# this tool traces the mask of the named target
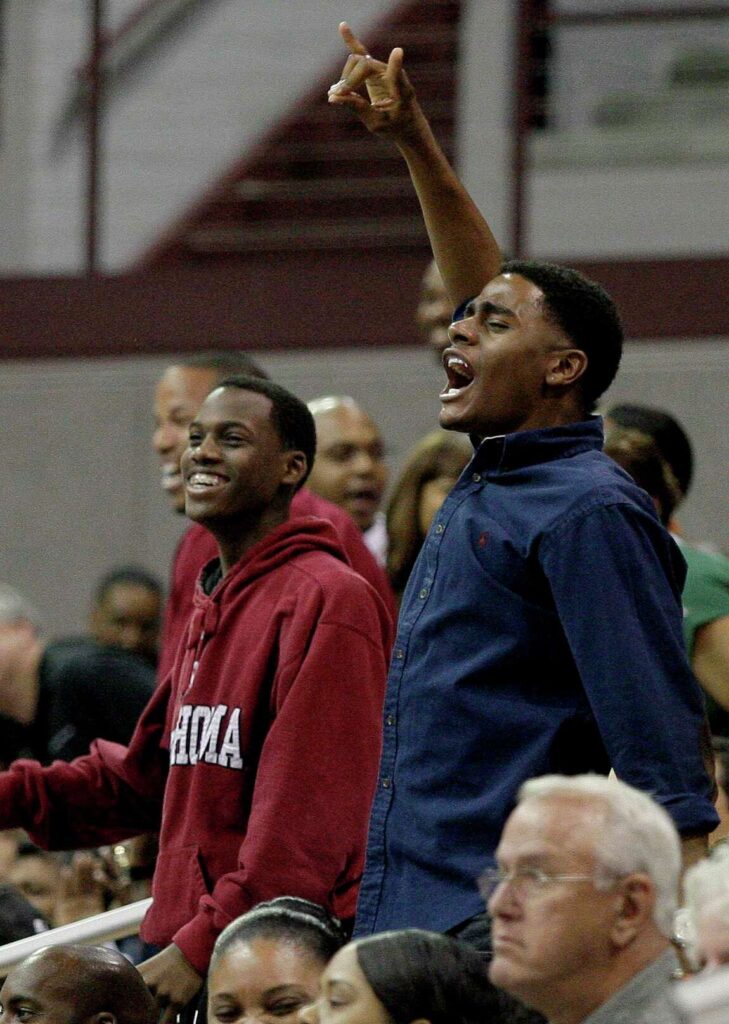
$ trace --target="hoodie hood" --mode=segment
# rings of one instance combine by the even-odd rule
[[[268,534],[248,551],[217,584],[211,594],[206,594],[201,581],[219,562],[215,559],[204,566],[196,583],[193,601],[193,612],[188,630],[187,647],[196,646],[204,635],[208,636],[216,632],[222,602],[227,602],[252,583],[294,559],[312,551],[328,553],[347,565],[350,563],[334,527],[329,521],[313,516],[297,516],[289,519]]]

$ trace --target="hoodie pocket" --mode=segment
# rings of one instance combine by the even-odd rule
[[[197,914],[199,900],[209,893],[201,866],[200,847],[193,845],[163,851],[159,854],[152,886],[153,903],[145,921],[144,936],[147,941],[159,944],[168,944],[176,932]]]

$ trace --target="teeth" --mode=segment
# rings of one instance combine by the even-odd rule
[[[217,485],[222,479],[221,477],[215,474],[200,472],[191,473],[187,483],[191,486],[204,486],[208,487]]]
[[[446,369],[451,371],[459,376],[472,380],[472,370],[468,363],[463,359],[456,355],[449,355],[445,361]]]

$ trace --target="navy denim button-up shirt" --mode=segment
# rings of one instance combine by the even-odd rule
[[[356,935],[411,925],[444,931],[483,910],[475,879],[491,860],[520,783],[546,773],[606,772],[612,765],[622,779],[657,796],[683,831],[709,831],[717,820],[699,746],[704,704],[687,662],[682,640],[680,590],[686,568],[677,548],[658,521],[649,498],[602,451],[601,420],[485,439],[435,518],[404,594],[386,694],[382,763],[370,824],[366,871],[360,891]]]

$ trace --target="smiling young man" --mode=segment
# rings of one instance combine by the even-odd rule
[[[62,848],[100,844],[159,828],[160,850],[152,886],[153,904],[142,927],[143,938],[165,949],[139,967],[168,1021],[199,992],[216,936],[230,921],[260,901],[292,894],[320,903],[341,918],[353,918],[380,745],[380,714],[390,636],[389,617],[373,589],[349,566],[333,525],[317,517],[289,515],[293,495],[305,480],[315,455],[315,429],[305,404],[274,383],[254,378],[225,378],[205,400],[190,427],[189,446],[182,459],[188,516],[214,534],[220,555],[204,568],[195,590],[192,617],[170,674],[158,687],[128,747],[99,741],[88,757],[43,769],[35,762],[20,762],[0,778],[0,827],[23,826],[40,846]]]
[[[433,522],[403,598],[385,702],[383,756],[371,818],[366,867],[358,907],[356,935],[410,925],[451,932],[489,949],[488,923],[474,880],[492,858],[519,787],[527,778],[552,772],[614,772],[664,803],[685,838],[686,852],[695,855],[717,821],[702,749],[703,705],[682,644],[680,590],[685,566],[646,496],[602,452],[602,426],[591,410],[618,370],[623,334],[614,304],[601,288],[574,271],[539,262],[503,262],[491,231],[443,156],[402,69],[402,49],[393,50],[387,63],[375,60],[344,24],[340,29],[350,52],[341,80],[330,89],[330,102],[352,107],[370,130],[393,139],[407,162],[440,270],[457,311],[443,359],[447,380],[441,394],[441,426],[470,434],[476,451]]]
[[[260,367],[245,353],[237,351],[211,351],[182,357],[166,368],[157,384],[154,402],[154,429],[152,442],[160,460],[162,486],[175,513],[185,514],[185,492],[181,469],[181,457],[187,447],[189,426],[206,396],[226,377],[234,373],[268,379]],[[175,553],[167,602],[165,606],[158,672],[160,682],[169,673],[190,617],[195,583],[202,567],[218,553],[215,538],[203,524],[193,523],[183,536]],[[318,496],[305,486],[297,490],[292,500],[292,513],[296,515],[315,515],[328,520],[333,524],[352,567],[372,585],[385,603],[394,622],[397,614],[394,596],[385,573],[365,544],[361,531],[347,512],[334,503]]]

